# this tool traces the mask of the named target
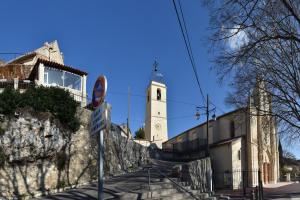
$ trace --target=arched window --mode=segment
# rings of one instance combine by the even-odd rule
[[[157,100],[161,100],[161,91],[158,87],[157,92]]]

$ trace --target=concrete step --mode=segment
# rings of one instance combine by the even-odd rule
[[[171,181],[167,178],[163,178],[162,181],[166,183],[170,183],[173,181]],[[176,182],[178,182],[178,178],[169,178],[172,180]]]
[[[218,198],[216,197],[209,197],[207,198],[203,199],[205,200],[218,200]]]
[[[169,196],[177,193],[179,192],[175,189],[172,188],[168,189],[162,189],[150,191],[146,191],[142,193],[141,197],[142,199],[151,198],[157,198],[163,196]]]
[[[158,183],[154,183],[150,184],[150,188],[151,192],[152,190],[165,189],[171,189],[175,188],[173,184],[171,183],[160,182]],[[144,185],[142,188],[146,190],[149,190],[149,185]]]
[[[118,193],[116,194],[118,197],[118,199],[123,200],[133,200],[138,199],[138,196],[140,196],[136,193]]]
[[[215,194],[212,196],[217,197],[218,200],[230,200],[230,197],[229,196],[225,196],[222,194]]]
[[[147,198],[142,200],[147,200],[145,199],[149,200],[151,199],[154,200],[194,200],[193,198],[184,194],[180,193],[175,193],[171,195],[162,196],[154,198]]]

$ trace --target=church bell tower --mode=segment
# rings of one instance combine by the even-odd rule
[[[156,144],[158,148],[162,148],[162,143],[168,140],[167,121],[167,97],[166,95],[167,89],[163,79],[163,75],[158,71],[158,64],[155,60],[154,67],[149,85],[147,89],[146,110],[145,133],[146,139]]]

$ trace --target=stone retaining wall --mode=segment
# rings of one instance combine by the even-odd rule
[[[181,181],[186,182],[190,185],[192,189],[197,190],[201,192],[207,192],[212,190],[212,175],[211,162],[209,157],[202,159],[193,161],[180,165],[176,165],[174,168],[173,173],[175,173],[180,176],[181,180]]]
[[[1,116],[0,122],[0,199],[3,199],[15,197],[19,199],[27,197],[29,199],[34,196],[47,194],[62,188],[84,184],[93,181],[97,179],[97,136],[91,136],[89,132],[89,124],[91,111],[80,108],[77,113],[80,119],[80,128],[76,133],[72,133],[64,128],[50,113],[37,113],[29,109],[24,110],[19,110],[19,113],[13,117]],[[147,148],[121,136],[119,126],[112,126],[111,132],[105,134],[105,165],[104,163],[105,176],[109,176],[123,173],[134,170],[148,162],[149,156]],[[1,158],[5,158],[5,163],[1,162]]]

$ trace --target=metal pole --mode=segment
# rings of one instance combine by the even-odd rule
[[[262,175],[260,170],[258,171],[259,179],[259,188],[258,186],[259,190],[259,199],[262,200],[263,200],[263,190]]]
[[[149,185],[151,185],[150,180],[150,168],[148,168],[148,180],[149,192],[151,190],[151,186]]]
[[[243,188],[243,195],[245,198],[246,194],[246,176],[245,175],[246,171],[244,170],[242,170],[242,174]]]
[[[103,200],[103,159],[104,161],[103,156],[104,152],[103,143],[103,130],[101,130],[99,136],[98,153],[98,171],[99,169],[98,178],[98,200]]]
[[[129,139],[129,127],[130,113],[130,95],[131,91],[130,93],[130,87],[128,87],[128,109],[127,124],[127,136]]]
[[[209,97],[207,93],[207,99],[206,110],[206,114],[207,118],[206,125],[207,131],[206,129],[207,135],[207,142],[206,153],[208,158],[209,154]]]

